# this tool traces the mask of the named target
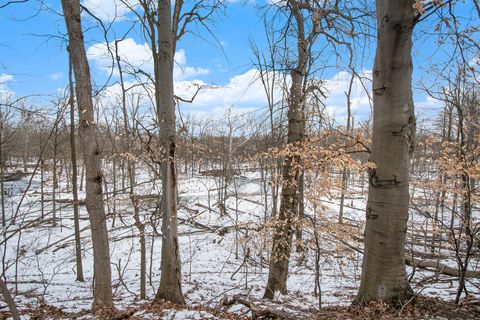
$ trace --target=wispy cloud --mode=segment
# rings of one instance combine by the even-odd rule
[[[62,78],[63,78],[64,75],[63,72],[56,72],[50,75],[50,79],[54,80],[58,80]]]

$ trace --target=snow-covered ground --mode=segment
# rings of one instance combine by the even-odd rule
[[[217,205],[216,177],[198,175],[193,178],[179,175],[179,233],[184,293],[189,307],[217,308],[225,295],[242,294],[258,302],[262,297],[268,274],[268,252],[270,248],[268,233],[258,226],[264,225],[264,204],[263,186],[259,173],[248,171],[238,176],[230,183],[225,215],[221,215]],[[65,178],[61,180],[55,197],[60,200],[56,204],[57,226],[52,226],[51,173],[46,174],[44,210],[44,221],[40,221],[41,211],[40,176],[38,172],[32,179],[29,189],[23,194],[29,184],[31,174],[19,181],[6,183],[6,188],[12,190],[6,198],[7,228],[0,247],[5,277],[20,309],[32,309],[44,303],[72,313],[90,309],[92,301],[92,251],[87,213],[84,206],[80,206],[85,283],[75,281],[75,255],[72,206],[67,200],[73,199]],[[152,175],[139,169],[135,193],[141,196],[142,218],[147,224],[147,301],[139,301],[140,262],[139,237],[133,219],[133,211],[128,195],[121,190],[121,181],[117,180],[117,193],[114,197],[112,181],[107,173],[107,198],[108,220],[115,306],[119,309],[126,309],[144,304],[153,298],[159,283],[161,238],[154,230],[160,230],[157,203],[160,181],[154,181]],[[350,304],[358,288],[361,272],[362,255],[345,244],[361,249],[362,244],[352,240],[352,236],[362,237],[365,202],[365,195],[358,186],[350,186],[351,194],[346,200],[345,216],[347,223],[341,227],[334,223],[339,210],[339,199],[322,197],[322,207],[318,217],[321,240],[320,277],[322,306]],[[276,298],[277,307],[289,310],[299,315],[307,315],[319,307],[319,297],[315,295],[315,252],[311,227],[304,232],[305,249],[303,253],[293,251],[288,282],[288,295]],[[457,282],[455,278],[416,268],[412,281],[412,287],[416,292],[445,299],[453,299],[457,289]],[[176,310],[172,308],[164,313],[165,319],[216,319],[220,317],[208,311],[190,309]],[[426,218],[412,211],[410,229],[420,229]],[[468,292],[478,298],[480,294],[478,279],[467,281]],[[153,319],[157,316],[142,309],[134,315],[139,319]],[[237,305],[229,309],[240,316],[250,314],[248,309]],[[416,251],[429,252],[429,248],[413,239],[411,245]],[[480,270],[480,260],[477,255],[470,263],[469,270]],[[440,262],[456,267],[455,260],[451,257]],[[306,216],[313,217],[312,206],[307,203]],[[18,212],[15,223],[10,219]],[[78,198],[85,198],[81,191]]]

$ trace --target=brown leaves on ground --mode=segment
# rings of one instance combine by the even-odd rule
[[[313,312],[302,319],[315,319],[319,320],[330,319],[336,319],[345,320],[350,319],[361,320],[380,319],[384,320],[403,319],[433,319],[437,320],[444,319],[480,319],[480,301],[465,300],[462,305],[456,305],[452,302],[430,297],[419,296],[399,309],[381,302],[373,302],[365,306],[354,305],[346,307],[336,306],[323,308],[317,312]],[[138,306],[125,310],[108,310],[94,314],[94,319],[122,320],[127,319],[132,320],[147,319],[141,316],[145,312],[159,319],[164,319],[171,310],[178,310],[203,311],[218,319],[235,320],[253,319],[249,316],[236,314],[215,308],[200,306],[183,306],[165,302]],[[31,319],[76,319],[87,315],[91,312],[86,310],[76,313],[67,313],[56,307],[41,302],[36,307],[29,310],[23,310],[22,315],[30,315]],[[9,312],[0,312],[0,319],[7,319]],[[257,308],[268,307],[258,303]],[[264,319],[256,317],[257,320]],[[301,313],[306,313],[303,309]]]
[[[480,301],[470,302],[463,305],[456,305],[452,302],[430,297],[418,296],[415,300],[403,307],[397,308],[381,302],[373,302],[365,306],[358,306],[354,305],[347,307],[328,307],[323,309],[314,316],[313,319],[350,319],[361,320],[380,319],[384,320],[397,319],[433,319],[437,320],[446,319],[480,319]]]

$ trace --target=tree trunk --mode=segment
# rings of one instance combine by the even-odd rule
[[[342,168],[341,183],[341,194],[340,201],[339,216],[338,223],[343,224],[344,209],[345,195],[347,191],[349,173],[346,167]],[[352,68],[352,74],[350,79],[348,91],[345,93],[346,97],[347,113],[347,117],[346,134],[349,135],[351,130],[351,122],[352,118],[351,113],[351,97],[353,84],[355,77],[355,73]]]
[[[3,135],[3,113],[0,105],[0,198],[2,214],[1,218],[2,220],[2,225],[3,226],[5,231],[6,223],[5,200],[4,181],[4,168],[5,164],[3,150],[4,146]]]
[[[57,161],[58,139],[58,123],[55,124],[54,132],[53,149],[52,170],[52,198],[51,196],[52,202],[52,224],[53,226],[57,226],[56,207],[56,190],[58,186],[57,167]]]
[[[129,180],[129,191],[130,199],[134,209],[134,217],[135,225],[139,231],[140,235],[140,299],[146,299],[146,251],[145,228],[145,224],[140,219],[140,205],[139,200],[135,193],[135,169],[133,160],[129,157],[127,160],[127,169]],[[124,152],[132,153],[131,146],[131,138],[129,125],[129,121],[126,103],[126,92],[123,75],[121,61],[118,51],[118,41],[115,41],[115,48],[117,67],[119,71],[120,83],[122,91],[122,107],[124,131],[126,141],[124,143]],[[116,186],[114,182],[114,191]]]
[[[415,118],[411,87],[412,61],[411,55],[412,43],[411,37],[415,21],[414,0],[376,0],[377,14],[378,38],[373,75],[373,92],[374,116],[371,155],[370,161],[376,164],[376,168],[369,170],[369,190],[366,214],[365,247],[363,262],[361,283],[356,302],[361,304],[377,299],[392,303],[407,299],[411,291],[406,280],[405,259],[405,240],[407,227],[409,198],[409,159],[414,148]]]
[[[294,230],[293,221],[298,212],[298,187],[300,182],[301,170],[299,167],[301,158],[297,155],[287,155],[284,161],[280,209],[276,220],[276,224],[273,236],[272,252],[270,259],[268,280],[264,295],[266,299],[273,299],[275,292],[279,291],[283,294],[287,294],[287,288],[286,284],[288,272],[288,267],[291,253],[292,237]],[[289,94],[288,109],[288,143],[293,145],[304,139],[304,122],[303,107],[304,99],[303,84],[306,73],[306,66],[308,58],[307,44],[305,40],[303,20],[300,10],[297,6],[292,6],[292,15],[295,17],[298,29],[298,42],[297,47],[298,55],[298,59],[296,67],[290,71],[292,80]]]
[[[104,308],[113,307],[109,245],[102,188],[103,180],[103,174],[101,168],[101,162],[100,147],[97,140],[97,131],[94,118],[90,72],[85,50],[81,26],[80,5],[79,0],[61,0],[62,6],[69,37],[69,49],[76,81],[76,92],[79,117],[79,126],[78,130],[83,150],[86,179],[86,206],[90,221],[94,260],[94,295],[93,308]]]
[[[41,218],[42,222],[44,220],[45,212],[45,204],[44,181],[45,183],[44,177],[45,165],[43,157],[43,154],[41,154],[40,157],[40,171],[41,169],[40,175],[41,178],[40,189],[41,196],[40,194],[41,200],[40,198],[41,206]]]
[[[27,173],[28,171],[28,155],[29,143],[29,139],[28,128],[25,128],[25,141],[24,145],[23,162],[24,172]]]
[[[160,286],[154,301],[162,299],[181,304],[185,303],[181,286],[181,268],[178,239],[177,222],[177,205],[175,160],[176,138],[175,107],[173,81],[173,73],[175,45],[172,33],[171,1],[160,1],[158,5],[158,25],[163,27],[158,27],[158,45],[152,40],[152,48],[154,56],[155,88],[155,95],[157,107],[157,119],[160,130],[160,135],[162,159],[161,165],[162,179],[162,248]]]
[[[5,283],[1,278],[0,281],[0,289],[4,298],[5,302],[6,302],[12,317],[12,319],[16,320],[20,320],[21,319],[16,305]]]
[[[79,206],[77,184],[78,175],[77,160],[75,138],[75,118],[74,114],[75,110],[74,99],[74,91],[72,75],[73,72],[71,59],[69,55],[69,83],[70,97],[69,101],[70,105],[70,147],[71,155],[72,177],[73,210],[74,218],[75,246],[77,281],[83,282],[84,280],[82,258],[82,251],[80,237],[79,210]]]

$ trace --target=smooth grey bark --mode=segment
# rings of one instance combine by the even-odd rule
[[[79,116],[79,124],[78,131],[83,150],[86,181],[86,206],[90,222],[94,260],[94,295],[93,308],[104,308],[113,307],[111,279],[111,272],[108,235],[102,188],[104,179],[101,167],[101,151],[97,139],[97,130],[94,117],[90,71],[84,46],[83,32],[81,26],[80,5],[79,0],[61,0],[66,25],[69,37],[69,50],[73,66],[76,83],[76,93]]]
[[[413,8],[414,0],[376,0],[377,32],[377,46],[373,72],[373,98],[374,110],[372,144],[370,161],[376,164],[376,168],[369,170],[369,189],[366,213],[365,246],[363,261],[361,284],[355,302],[362,304],[377,299],[390,303],[399,302],[409,297],[410,289],[406,279],[405,260],[405,240],[407,227],[409,200],[409,164],[411,154],[414,148],[415,118],[411,87],[412,63],[412,33],[416,20],[416,14]]]
[[[152,38],[152,50],[154,58],[155,94],[157,109],[157,119],[160,130],[162,187],[162,223],[161,276],[159,288],[155,297],[155,302],[164,299],[175,303],[184,304],[185,302],[181,285],[181,266],[178,239],[177,222],[177,187],[175,159],[176,143],[176,122],[173,79],[174,56],[176,48],[172,26],[172,20],[171,1],[160,1],[158,5],[157,13],[158,37],[158,44]],[[176,5],[174,15],[179,10]]]
[[[187,6],[191,4],[190,11],[184,10],[185,0],[165,1],[139,0],[141,12],[137,12],[133,7],[129,7],[137,16],[142,23],[145,33],[148,37],[149,43],[153,58],[154,72],[153,82],[155,90],[155,97],[157,125],[160,131],[160,169],[162,177],[162,249],[160,286],[155,298],[155,302],[162,299],[181,304],[185,303],[181,287],[181,269],[177,225],[177,190],[176,167],[176,131],[175,100],[173,82],[174,57],[177,41],[189,31],[189,24],[195,23],[195,27],[205,26],[213,14],[221,5],[222,1],[197,1],[193,3],[187,2]],[[176,97],[182,101],[189,102],[193,101],[194,97],[189,101]]]

